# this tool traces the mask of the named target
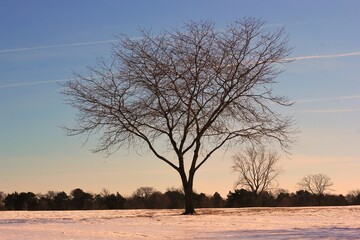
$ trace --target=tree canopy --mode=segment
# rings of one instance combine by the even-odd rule
[[[278,114],[271,108],[272,104],[290,106],[289,101],[285,97],[274,95],[272,89],[276,77],[280,73],[290,51],[286,34],[282,28],[274,31],[267,30],[260,19],[246,18],[230,24],[220,31],[215,28],[215,24],[209,21],[189,22],[179,28],[157,34],[142,29],[140,38],[133,39],[126,36],[120,36],[119,41],[112,49],[112,57],[110,61],[100,60],[96,66],[90,67],[87,75],[77,75],[76,79],[66,83],[64,92],[69,103],[78,110],[75,128],[68,128],[70,135],[84,134],[89,135],[94,133],[100,136],[96,151],[106,151],[110,153],[122,147],[139,147],[147,146],[153,154],[178,172],[184,188],[186,213],[194,213],[194,207],[192,197],[193,180],[196,171],[211,157],[214,152],[223,147],[248,142],[276,141],[286,150],[291,144],[292,118]],[[171,150],[174,154],[167,154]]]

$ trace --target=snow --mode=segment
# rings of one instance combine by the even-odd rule
[[[253,208],[231,209],[199,209],[197,215],[189,216],[181,215],[181,210],[128,210],[94,211],[41,211],[37,212],[21,211],[6,211],[0,212],[0,240],[6,240],[25,239],[29,240],[54,239],[80,240],[117,239],[320,239],[360,239],[360,206],[348,206],[346,207],[317,207],[295,208]]]

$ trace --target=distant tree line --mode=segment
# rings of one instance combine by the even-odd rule
[[[115,209],[183,209],[185,198],[182,190],[170,188],[164,193],[157,191],[151,187],[140,187],[129,197],[124,197],[118,193],[114,194],[105,189],[100,194],[94,194],[86,192],[79,188],[72,190],[69,195],[63,191],[59,192],[50,191],[45,194],[35,194],[31,192],[16,192],[8,194],[0,193],[0,209],[3,210],[92,210]],[[194,192],[193,197],[196,208],[217,208],[225,206],[225,200],[221,197],[219,193],[215,193],[212,197],[202,193],[198,194]]]
[[[184,205],[184,194],[182,190],[173,188],[167,189],[165,193],[160,192],[151,187],[140,187],[130,197],[124,197],[118,193],[114,194],[104,189],[101,193],[97,194],[88,193],[79,188],[72,190],[69,195],[63,191],[59,192],[50,191],[45,194],[35,194],[31,192],[16,192],[8,194],[0,192],[0,210],[91,210],[114,209],[182,209]],[[193,193],[193,199],[195,204],[195,208],[221,208],[226,207],[230,208],[251,207],[281,207],[304,206],[331,206],[360,205],[360,190],[351,191],[348,195],[344,196],[343,195],[325,194],[319,198],[319,196],[306,190],[300,190],[294,193],[290,193],[285,190],[279,190],[275,193],[271,193],[266,191],[259,194],[255,194],[251,191],[243,189],[237,189],[229,192],[226,199],[222,198],[220,194],[216,192],[212,195],[207,195],[203,193]]]
[[[226,203],[225,207],[291,207],[314,206],[335,206],[356,205],[360,205],[360,191],[354,191],[345,196],[341,195],[330,194],[326,194],[319,196],[318,194],[314,194],[306,190],[299,190],[294,193],[290,193],[285,190],[279,190],[276,194],[267,192],[266,191],[256,195],[252,192],[244,189],[237,189],[233,192],[229,192],[227,196]]]

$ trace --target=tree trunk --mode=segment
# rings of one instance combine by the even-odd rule
[[[189,172],[189,176],[187,177],[184,170],[183,165],[182,165],[180,169],[178,171],[181,178],[182,183],[185,196],[185,208],[184,215],[190,215],[195,213],[195,210],[193,196],[193,182],[194,178],[195,170],[191,169]]]
[[[259,205],[259,194],[255,191],[251,192],[253,193],[253,195],[255,207],[258,207]]]
[[[191,181],[191,183],[187,182],[188,183],[183,184],[185,196],[185,210],[184,214],[186,215],[190,215],[195,213],[194,203],[193,198],[193,185]]]
[[[318,204],[320,207],[322,204],[323,194],[319,194],[316,198],[317,198]]]

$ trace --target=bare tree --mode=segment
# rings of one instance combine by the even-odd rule
[[[317,196],[317,200],[319,205],[321,205],[323,197],[325,193],[332,190],[330,187],[334,185],[333,184],[331,180],[327,175],[323,174],[315,174],[313,175],[309,175],[303,178],[298,184],[299,188],[306,190]]]
[[[270,107],[278,105],[285,106],[291,105],[285,97],[273,95],[272,86],[288,56],[287,37],[283,29],[272,31],[266,30],[262,21],[250,17],[233,23],[221,31],[216,31],[213,22],[189,22],[181,28],[163,32],[156,35],[147,31],[141,31],[141,38],[132,39],[125,36],[119,37],[119,43],[113,47],[111,61],[100,60],[95,67],[89,67],[89,75],[76,75],[76,79],[66,83],[64,93],[68,98],[68,103],[78,110],[77,123],[74,128],[68,128],[68,135],[95,134],[99,137],[99,144],[95,151],[104,151],[111,153],[122,147],[147,147],[154,155],[179,173],[185,193],[185,214],[194,214],[193,193],[193,182],[196,171],[220,148],[248,141],[258,142],[263,140],[276,141],[286,150],[291,142],[292,120],[273,111]],[[174,154],[168,154],[171,150]]]
[[[150,187],[141,187],[137,189],[136,190],[132,195],[133,197],[137,197],[147,199],[154,193],[157,191],[154,188]]]
[[[4,205],[5,195],[4,193],[0,191],[0,211],[2,209]]]
[[[354,205],[360,205],[360,189],[355,189],[357,190],[353,190],[349,191],[349,192],[346,196],[346,198],[349,203],[349,204]],[[1,193],[0,191],[0,195],[1,197]]]
[[[275,151],[273,152],[268,151],[268,153],[264,147],[249,147],[245,150],[245,154],[238,153],[233,156],[234,164],[232,169],[240,175],[236,183],[236,186],[240,186],[248,189],[252,191],[256,196],[264,191],[268,190],[272,185],[278,176],[281,172],[280,166],[278,166],[279,156]]]
[[[306,190],[316,195],[324,195],[327,191],[331,191],[330,187],[334,185],[333,184],[331,180],[327,175],[323,174],[312,174],[314,175],[309,175],[303,178],[302,179],[298,184],[298,185],[301,189]]]

